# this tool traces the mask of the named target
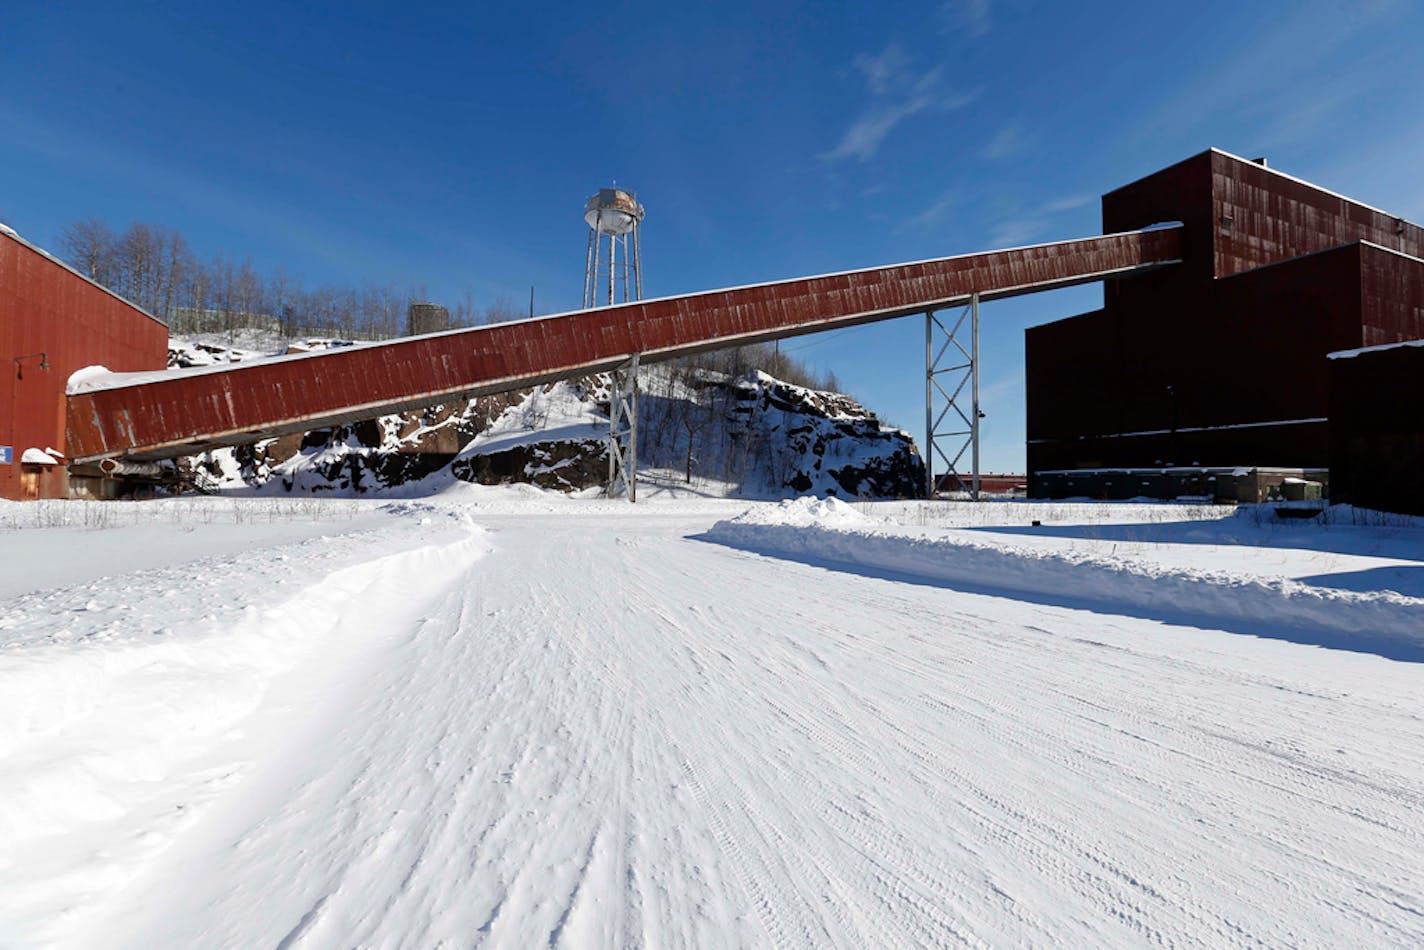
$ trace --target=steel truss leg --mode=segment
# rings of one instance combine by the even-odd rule
[[[638,355],[634,354],[629,361],[614,369],[611,374],[610,409],[610,426],[608,446],[609,466],[607,493],[612,498],[621,484],[630,503],[636,503],[637,473]]]
[[[955,475],[961,485],[970,484],[972,499],[978,500],[980,492],[980,469],[979,450],[981,414],[979,400],[979,297],[976,292],[949,327],[934,311],[926,312],[926,444],[925,455],[927,497],[934,498],[936,457],[945,465],[945,474]],[[966,452],[970,454],[971,472],[963,472],[960,467]]]

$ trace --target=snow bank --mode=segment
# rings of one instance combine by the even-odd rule
[[[1397,658],[1424,659],[1424,600],[1388,591],[1358,592],[1319,587],[1283,578],[1244,577],[1219,571],[1185,569],[1074,551],[1021,549],[966,538],[909,536],[874,524],[840,503],[814,505],[800,499],[773,509],[756,510],[715,524],[704,538],[732,546],[837,565],[848,565],[1029,599],[1047,599],[1099,611],[1150,616],[1164,621],[1218,627],[1348,649],[1367,649]]]
[[[115,896],[138,868],[162,851],[214,801],[249,772],[258,751],[250,723],[279,679],[300,666],[303,688],[345,657],[371,647],[399,625],[394,620],[420,608],[419,592],[448,583],[488,549],[483,530],[463,518],[435,526],[412,511],[410,521],[383,543],[404,545],[424,536],[421,546],[371,556],[371,539],[362,544],[368,559],[326,574],[322,569],[332,537],[276,554],[310,584],[275,603],[247,604],[233,615],[186,605],[186,592],[172,588],[108,611],[93,597],[53,616],[54,636],[0,622],[0,894],[0,945],[28,945],[70,944],[65,935],[86,915]],[[252,565],[217,558],[217,569],[230,568],[231,590],[249,590],[259,582]],[[88,636],[67,639],[60,628],[73,612],[94,617]],[[41,618],[31,609],[27,627],[36,628]]]

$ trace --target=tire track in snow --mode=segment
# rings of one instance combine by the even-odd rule
[[[967,944],[1411,943],[1424,929],[1409,882],[1417,880],[1422,727],[1410,698],[1424,695],[1391,664],[1297,647],[823,571],[684,540],[691,523],[630,512],[616,517],[491,519],[495,553],[424,592],[423,615],[390,632],[392,647],[353,676],[314,741],[270,767],[292,769],[229,825],[239,846],[197,853],[214,884],[164,894],[166,909],[189,908],[191,926],[149,930],[144,937],[227,936],[235,944],[351,945],[896,946]],[[1372,722],[1381,731],[1336,760],[1331,747]]]

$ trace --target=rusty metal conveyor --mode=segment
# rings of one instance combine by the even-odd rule
[[[68,447],[73,462],[91,462],[105,458],[158,459],[415,408],[451,399],[504,391],[615,368],[637,354],[644,363],[716,348],[833,329],[940,309],[966,302],[974,294],[988,300],[1132,274],[1181,260],[1182,227],[1165,227],[651,300],[509,323],[236,365],[126,378],[120,375],[67,396]]]

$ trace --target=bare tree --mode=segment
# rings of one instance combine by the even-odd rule
[[[59,245],[64,256],[79,271],[98,283],[108,286],[114,282],[113,270],[116,240],[107,225],[92,217],[68,224],[60,235]]]
[[[273,275],[266,282],[267,297],[264,305],[278,321],[282,334],[287,337],[295,335],[295,321],[296,317],[294,283],[280,264]]]
[[[504,296],[499,296],[489,305],[485,309],[483,322],[487,324],[493,324],[509,322],[525,318],[526,313],[522,310],[511,300]]]
[[[171,324],[173,312],[188,280],[188,275],[194,264],[193,257],[184,238],[177,231],[168,231],[165,236],[167,259],[165,267],[161,317]]]
[[[118,291],[129,300],[151,313],[156,311],[157,288],[159,284],[159,270],[164,256],[159,235],[156,229],[146,224],[136,222],[130,225],[118,239],[116,246],[116,282]]]

